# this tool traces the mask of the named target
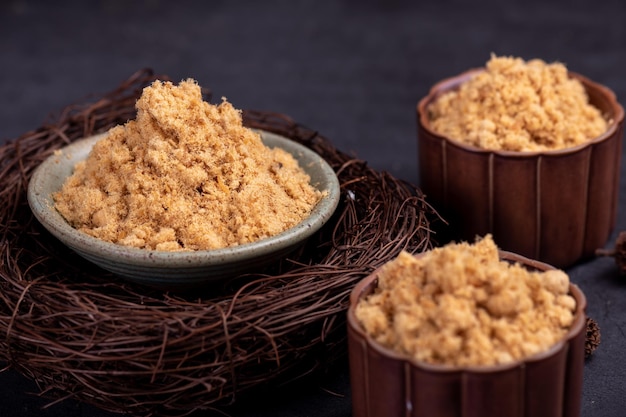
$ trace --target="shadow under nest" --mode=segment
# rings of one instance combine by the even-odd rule
[[[113,91],[89,103],[67,107],[55,121],[0,147],[0,300],[0,360],[37,382],[42,394],[55,402],[69,397],[106,410],[140,416],[159,415],[184,415],[200,409],[225,409],[243,396],[321,371],[345,355],[345,313],[353,286],[380,265],[396,257],[401,250],[417,253],[433,248],[433,226],[444,224],[417,187],[368,167],[366,163],[336,150],[328,139],[281,114],[258,111],[243,111],[244,125],[284,135],[316,151],[335,169],[341,185],[341,201],[333,218],[296,254],[260,274],[239,277],[203,294],[167,293],[132,285],[88,263],[52,237],[32,216],[25,196],[32,170],[56,150],[77,139],[101,132],[135,117],[134,105],[143,88],[156,79],[168,79],[141,69]]]

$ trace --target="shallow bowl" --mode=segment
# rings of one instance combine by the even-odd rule
[[[450,223],[451,239],[473,241],[476,237],[491,233],[500,248],[565,269],[583,259],[593,256],[596,249],[604,246],[614,226],[617,208],[624,111],[611,90],[578,74],[569,73],[582,83],[588,95],[590,104],[598,108],[609,123],[606,132],[582,145],[565,149],[541,152],[519,152],[486,150],[467,145],[436,133],[430,128],[428,106],[442,94],[455,89],[483,69],[475,69],[442,81],[434,85],[427,96],[421,99],[417,106],[418,144],[420,186],[429,200]]]
[[[575,298],[577,305],[573,323],[565,337],[549,349],[524,359],[501,365],[466,367],[458,367],[430,364],[416,361],[381,345],[367,335],[355,315],[355,307],[360,300],[374,291],[377,286],[378,273],[375,271],[356,285],[352,292],[347,316],[348,322],[348,343],[353,412],[353,417],[430,417],[434,416],[459,417],[579,417],[581,406],[586,328],[586,298],[576,285],[570,284],[570,294]],[[531,270],[548,270],[554,267],[512,253],[500,251],[501,259],[518,263]]]
[[[67,177],[72,174],[75,164],[87,157],[94,144],[106,134],[97,135],[74,142],[46,159],[34,172],[28,186],[28,202],[37,220],[51,233],[62,242],[83,257],[104,269],[137,283],[164,288],[186,288],[204,285],[245,273],[252,273],[273,262],[285,257],[300,246],[329,220],[338,205],[340,193],[338,180],[332,168],[315,152],[287,138],[265,131],[259,131],[263,142],[271,148],[279,147],[292,154],[311,179],[311,185],[326,194],[316,205],[308,218],[295,226],[279,234],[250,243],[214,250],[184,251],[156,251],[124,246],[104,241],[81,232],[69,225],[54,207],[53,194],[60,190]]]

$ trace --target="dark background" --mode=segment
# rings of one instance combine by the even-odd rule
[[[371,166],[412,182],[419,182],[416,163],[415,104],[435,81],[484,64],[492,53],[564,62],[569,68],[613,89],[623,105],[626,101],[626,1],[482,1],[466,2],[449,0],[387,1],[167,1],[163,0],[25,1],[0,1],[0,141],[10,140],[50,119],[65,106],[111,90],[137,70],[147,66],[176,80],[191,77],[213,91],[214,102],[225,95],[236,107],[281,112],[327,136],[339,148],[368,161]],[[600,323],[603,342],[585,369],[582,417],[626,415],[626,278],[620,278],[611,259],[603,258],[584,263],[566,270],[588,297],[588,314]],[[339,364],[336,373],[298,387],[281,398],[270,397],[234,414],[240,416],[350,416],[350,393],[344,362]],[[0,373],[0,416],[106,417],[114,415],[70,400],[42,410],[47,401],[33,396],[37,385],[12,370]],[[606,247],[611,246],[619,230],[626,230],[626,180],[622,163],[620,203],[616,228]]]

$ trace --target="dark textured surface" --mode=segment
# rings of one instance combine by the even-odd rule
[[[330,137],[338,148],[358,155],[373,166],[410,181],[417,182],[415,104],[437,80],[483,64],[491,53],[563,61],[571,69],[613,89],[623,105],[626,101],[626,4],[620,0],[526,1],[476,1],[468,5],[459,1],[332,1],[205,2],[150,0],[126,2],[120,0],[72,1],[7,1],[0,2],[0,140],[7,140],[36,127],[67,104],[84,99],[91,93],[108,92],[140,67],[151,67],[176,79],[192,77],[213,90],[214,101],[224,95],[237,107],[282,112]],[[626,336],[626,278],[619,278],[612,259],[596,259],[567,270],[586,294],[589,313],[601,325],[602,343],[585,368],[582,416],[626,416],[626,362],[622,359]],[[290,390],[286,395],[255,401],[252,408],[231,412],[235,416],[350,416],[350,395],[345,364],[340,364],[336,373]],[[69,400],[41,411],[46,401],[29,394],[38,390],[35,384],[12,370],[0,374],[0,416],[104,417],[113,415]],[[626,230],[626,164],[622,163],[620,205],[613,240],[619,230]]]

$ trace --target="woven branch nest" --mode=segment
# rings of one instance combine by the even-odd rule
[[[159,77],[143,69],[110,93],[89,104],[67,107],[57,120],[0,147],[0,359],[35,381],[44,395],[56,401],[71,397],[107,410],[140,416],[159,415],[185,415],[199,409],[224,407],[253,389],[304,376],[345,354],[345,313],[353,285],[402,250],[416,253],[432,248],[431,228],[440,220],[419,189],[386,173],[370,169],[367,164],[334,148],[328,139],[280,114],[245,110],[244,124],[284,135],[316,151],[329,162],[339,177],[342,193],[341,204],[331,221],[309,242],[306,248],[260,275],[237,277],[214,293],[190,295],[167,293],[132,285],[88,263],[50,236],[34,219],[26,201],[26,188],[33,169],[54,151],[79,138],[101,132],[135,117],[134,105],[143,88]]]

